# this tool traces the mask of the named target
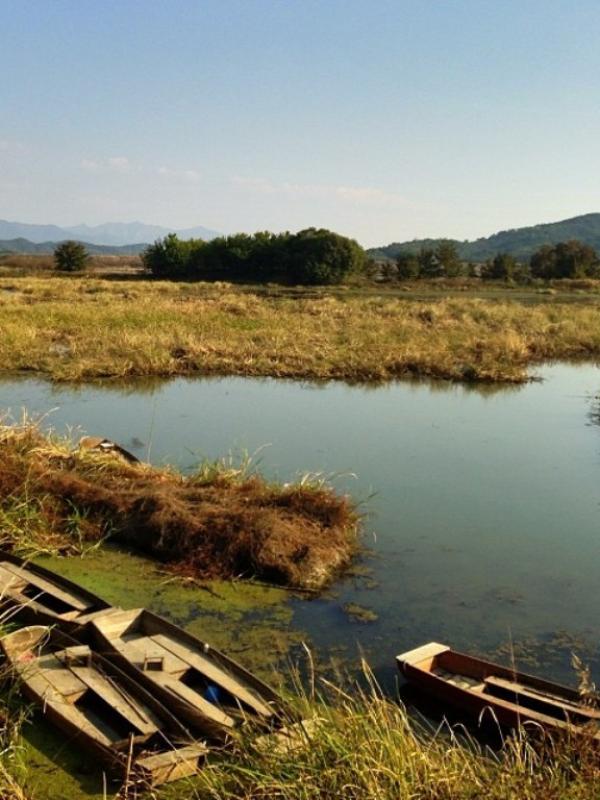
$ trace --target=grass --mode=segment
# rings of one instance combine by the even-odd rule
[[[0,532],[5,543],[21,551],[78,553],[109,538],[125,544],[170,564],[174,572],[196,578],[255,578],[282,586],[306,589],[319,589],[350,561],[356,549],[358,517],[350,499],[337,495],[321,478],[309,476],[286,486],[267,482],[247,464],[237,467],[230,462],[203,464],[192,475],[184,476],[174,470],[154,468],[147,464],[129,463],[118,455],[74,447],[70,441],[43,434],[37,426],[26,421],[19,425],[0,425]]]
[[[597,295],[589,294],[585,303],[559,302],[552,296],[534,304],[507,299],[440,296],[429,300],[407,299],[381,292],[364,296],[342,289],[311,291],[257,290],[225,284],[181,283],[135,280],[108,280],[87,276],[0,278],[0,362],[4,372],[35,372],[63,382],[109,377],[199,375],[269,376],[321,380],[380,381],[409,376],[431,376],[455,380],[520,382],[527,379],[529,366],[550,359],[600,356],[600,319]]]
[[[113,789],[102,792],[100,779],[97,792],[72,795],[73,800],[85,798],[168,800],[358,800],[514,800],[591,800],[600,796],[600,769],[596,748],[590,738],[552,740],[538,730],[522,731],[502,740],[499,750],[484,746],[462,728],[450,728],[446,723],[435,729],[406,712],[404,705],[382,695],[365,664],[361,683],[339,689],[324,681],[315,692],[314,680],[308,680],[308,690],[297,689],[294,702],[303,719],[312,720],[302,747],[294,750],[261,745],[254,731],[247,730],[232,751],[212,754],[198,776],[153,790],[140,791],[132,786],[126,795]],[[5,742],[0,752],[0,800],[44,800],[44,790],[31,792],[26,762],[19,752],[19,734],[24,721],[13,702],[4,707],[7,719]]]

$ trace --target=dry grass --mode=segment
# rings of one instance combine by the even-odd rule
[[[285,586],[317,589],[329,581],[335,573],[348,564],[356,548],[357,517],[349,498],[336,495],[331,488],[315,478],[283,486],[269,483],[246,467],[236,468],[226,463],[206,464],[190,476],[141,464],[129,464],[118,456],[73,449],[70,443],[44,436],[36,426],[26,423],[18,426],[0,425],[0,533],[5,543],[22,550],[77,552],[109,536],[172,565],[173,569],[188,576],[204,578],[256,578]]]
[[[534,305],[517,302],[461,298],[420,301],[385,297],[262,295],[226,284],[193,284],[141,281],[109,281],[89,277],[67,278],[34,278],[0,279],[0,362],[5,371],[36,371],[57,380],[79,380],[99,377],[208,374],[287,377],[316,379],[383,380],[407,376],[433,376],[458,380],[525,381],[529,365],[547,359],[600,356],[600,316],[597,303],[565,304],[549,301]]]
[[[298,701],[302,717],[316,721],[304,747],[293,752],[257,747],[251,736],[247,738],[234,758],[213,762],[205,769],[193,791],[182,792],[180,796],[196,800],[372,800],[569,800],[591,800],[600,796],[600,769],[597,752],[590,739],[551,741],[537,731],[523,732],[506,740],[500,752],[484,748],[461,729],[456,732],[445,726],[435,731],[409,717],[403,706],[382,695],[365,665],[365,680],[347,692],[332,688],[323,695],[312,696],[301,694]]]

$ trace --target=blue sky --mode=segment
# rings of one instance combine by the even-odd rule
[[[3,39],[0,54],[0,218],[29,222],[67,224],[139,220],[179,228],[198,224],[222,231],[296,229],[310,225],[330,227],[369,245],[426,236],[477,237],[500,229],[559,219],[600,209],[600,2],[593,0],[221,0],[0,0]]]

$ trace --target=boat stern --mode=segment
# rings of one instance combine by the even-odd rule
[[[428,672],[431,668],[434,660],[440,655],[451,650],[447,645],[435,642],[431,642],[417,648],[404,652],[396,657],[396,661],[399,669],[402,674],[406,675],[408,670],[412,667],[417,667]]]

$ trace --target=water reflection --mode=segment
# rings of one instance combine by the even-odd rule
[[[567,677],[570,648],[579,650],[598,667],[600,632],[596,599],[600,576],[600,440],[597,429],[600,376],[596,367],[562,364],[538,371],[545,380],[522,385],[455,385],[444,382],[409,381],[372,387],[228,378],[114,382],[76,387],[56,385],[33,379],[0,380],[0,408],[39,414],[55,409],[44,421],[62,431],[69,425],[114,439],[144,458],[149,449],[153,461],[192,469],[201,457],[218,458],[232,451],[260,452],[260,468],[270,476],[285,481],[307,471],[335,473],[337,488],[362,499],[376,492],[368,504],[365,539],[370,555],[362,561],[370,571],[342,579],[329,595],[311,601],[293,600],[295,622],[323,652],[330,650],[356,660],[361,647],[383,679],[394,681],[393,654],[431,639],[478,652],[506,656],[505,645],[512,642],[525,667],[532,651],[542,654],[533,668],[557,679]],[[360,620],[344,611],[352,604],[374,611],[373,621]]]

